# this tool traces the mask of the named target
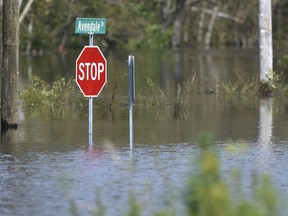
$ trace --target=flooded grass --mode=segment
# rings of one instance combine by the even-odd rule
[[[41,110],[50,111],[50,112],[54,118],[60,118],[72,113],[76,110],[82,110],[86,107],[85,100],[82,95],[75,83],[74,79],[70,78],[71,79],[60,78],[54,81],[52,85],[46,83],[37,76],[33,76],[30,84],[27,89],[21,91],[19,96],[26,110],[33,110],[33,111],[41,109]]]
[[[26,89],[21,91],[19,96],[24,107],[27,112],[48,112],[55,118],[62,118],[69,115],[80,113],[87,109],[88,104],[86,99],[82,94],[75,82],[74,78],[67,79],[62,77],[57,79],[50,85],[46,83],[37,76],[33,76],[30,84]],[[140,94],[137,94],[138,106],[148,107],[155,106],[161,111],[165,112],[167,106],[173,106],[174,118],[184,118],[187,106],[191,99],[191,95],[199,94],[197,91],[197,76],[195,73],[193,76],[181,85],[177,85],[175,97],[169,97],[161,88],[157,86],[151,78],[145,77],[147,86],[153,94],[149,97],[146,97]],[[229,98],[234,95],[247,96],[258,96],[257,91],[259,87],[258,83],[253,80],[246,82],[242,78],[235,82],[217,82],[215,89],[212,94],[221,95],[222,98]],[[116,79],[107,88],[107,93],[103,96],[97,98],[97,106],[103,107],[105,110],[106,106],[112,113],[123,105],[128,107],[128,99],[122,95],[118,93],[119,85],[123,79],[123,75],[120,80]],[[278,88],[276,89],[283,89],[282,85],[277,84]]]
[[[48,216],[58,211],[65,215],[160,215],[164,216],[187,215],[286,215],[287,211],[285,207],[278,211],[278,204],[282,202],[278,197],[278,188],[287,201],[286,167],[287,155],[287,85],[284,79],[275,79],[274,100],[267,108],[268,112],[260,112],[263,108],[258,95],[259,80],[253,78],[253,65],[257,62],[243,56],[232,61],[229,54],[223,65],[231,63],[229,67],[219,65],[221,58],[210,56],[214,62],[204,62],[202,73],[191,57],[186,63],[173,67],[171,58],[160,60],[149,53],[141,64],[141,55],[135,56],[139,61],[136,79],[137,86],[135,106],[135,150],[131,158],[128,151],[128,130],[127,114],[128,107],[126,61],[122,55],[114,57],[114,66],[109,67],[109,82],[100,97],[95,100],[95,140],[97,147],[91,152],[82,146],[86,141],[86,121],[87,101],[81,93],[73,78],[51,78],[54,82],[47,83],[39,77],[34,77],[20,94],[25,117],[22,121],[13,145],[8,144],[0,146],[5,153],[6,147],[14,154],[18,164],[3,162],[2,174],[7,184],[11,183],[10,175],[16,182],[8,187],[0,185],[0,191],[12,193],[16,190],[25,190],[26,197],[17,199],[17,195],[6,204],[19,205],[13,209],[4,208],[3,212],[26,212],[42,209]],[[73,188],[68,188],[67,192],[61,193],[61,188],[54,182],[63,177],[63,170],[67,175],[67,185],[74,184]],[[215,134],[215,144],[209,135],[199,140],[201,148],[196,144],[197,136],[205,130]],[[102,140],[108,139],[118,146],[103,149]],[[273,113],[273,124],[264,126],[260,123],[263,116],[269,120]],[[259,175],[260,171],[268,172],[272,177]],[[35,200],[40,200],[43,206],[34,206]],[[1,200],[7,200],[7,195],[2,193]],[[236,74],[250,73],[240,77]],[[32,174],[26,178],[28,170]],[[119,64],[121,57],[124,63]],[[277,185],[277,193],[273,186]]]
[[[189,96],[191,92],[193,83],[195,79],[196,74],[194,74],[188,82],[184,82],[183,86],[178,85],[177,88],[176,99],[174,107],[174,116],[176,117],[180,117],[184,115],[185,114],[185,110],[188,102]]]
[[[254,79],[248,80],[246,80],[242,78],[239,79],[235,81],[229,81],[225,82],[221,81],[218,81],[216,85],[216,92],[217,94],[230,95],[243,95],[241,96],[250,95],[257,95],[258,87],[258,81]]]

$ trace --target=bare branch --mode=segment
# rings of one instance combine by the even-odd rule
[[[229,14],[222,12],[218,11],[217,14],[218,17],[224,18],[234,21],[234,22],[242,24],[243,22],[242,20]],[[191,7],[191,11],[195,12],[195,11],[199,12],[203,12],[208,14],[213,15],[214,11],[214,10],[209,9],[205,8]]]
[[[19,26],[21,24],[24,18],[27,14],[29,10],[30,9],[32,4],[34,0],[29,0],[29,1],[26,5],[21,14],[19,18]]]

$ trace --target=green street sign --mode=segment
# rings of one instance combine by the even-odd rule
[[[106,30],[106,18],[76,18],[75,27],[75,33],[78,34],[105,34]]]

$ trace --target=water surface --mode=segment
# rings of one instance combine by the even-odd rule
[[[137,90],[134,111],[134,151],[129,150],[127,91],[127,55],[120,53],[107,53],[110,82],[119,81],[117,97],[117,106],[110,112],[109,107],[101,106],[94,99],[94,108],[93,147],[88,146],[86,114],[81,113],[61,118],[55,118],[46,114],[39,115],[20,108],[19,130],[11,131],[3,137],[0,147],[0,215],[65,215],[71,215],[70,210],[74,202],[80,215],[89,215],[97,206],[97,200],[106,206],[107,215],[127,215],[131,197],[137,197],[140,203],[148,207],[145,211],[145,215],[149,215],[158,210],[166,207],[183,214],[183,206],[180,201],[185,189],[185,185],[190,177],[197,170],[196,163],[200,153],[198,138],[203,132],[212,134],[214,138],[214,148],[220,159],[223,177],[228,184],[233,184],[230,174],[237,169],[241,174],[241,187],[247,196],[253,189],[253,176],[268,173],[280,195],[280,202],[284,204],[288,197],[288,169],[287,165],[288,155],[288,141],[287,136],[288,116],[286,99],[277,97],[261,100],[256,97],[238,96],[225,97],[213,93],[216,81],[223,80],[231,81],[240,77],[250,79],[257,75],[257,58],[254,50],[234,50],[218,51],[214,50],[208,53],[186,52],[173,53],[169,52],[135,52]],[[22,69],[19,79],[21,89],[26,88],[29,83],[29,77],[34,74],[51,83],[58,76],[74,77],[74,54],[63,58],[47,55],[22,60]],[[181,115],[175,115],[175,104],[177,100],[177,88],[184,85],[196,72],[197,79],[189,96],[189,101]],[[102,93],[104,98],[111,96],[107,87]],[[282,207],[281,211],[284,216],[287,209]],[[161,97],[160,89],[166,97]]]

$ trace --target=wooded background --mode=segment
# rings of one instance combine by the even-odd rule
[[[188,46],[189,47],[198,47],[200,46],[211,47],[235,46],[244,47],[258,46],[258,0],[139,0],[135,1],[127,0],[87,0],[83,1],[71,0],[44,0],[40,1],[26,0],[20,0],[20,47],[21,51],[41,50],[53,48],[62,50],[66,49],[77,48],[83,46],[84,36],[75,35],[74,30],[76,17],[100,17],[107,18],[107,34],[97,37],[97,44],[109,48],[121,47],[158,49],[159,48]],[[273,38],[274,45],[287,45],[288,25],[288,0],[272,0]]]

